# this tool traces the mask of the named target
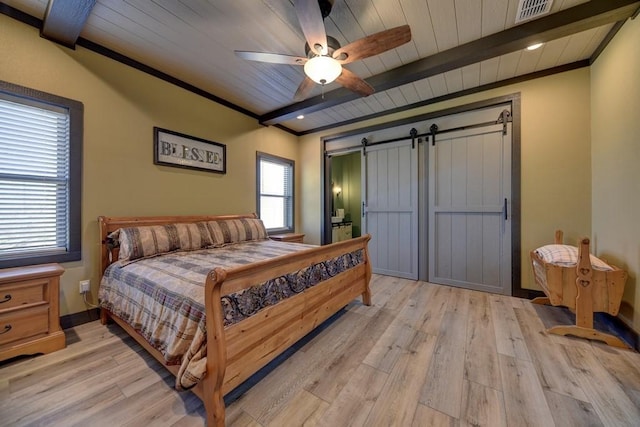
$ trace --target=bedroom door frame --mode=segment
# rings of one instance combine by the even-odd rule
[[[498,105],[509,104],[511,109],[512,137],[512,146],[511,155],[512,159],[511,182],[512,186],[511,209],[512,231],[511,235],[512,267],[512,295],[524,298],[531,298],[542,294],[538,291],[522,288],[522,262],[523,258],[521,236],[521,130],[522,113],[520,93],[516,92],[502,96],[496,97],[400,119],[328,135],[321,137],[319,150],[324,167],[321,170],[321,215],[324,219],[320,221],[320,233],[322,245],[331,241],[330,215],[331,189],[328,171],[327,150],[343,150],[347,148],[359,149],[363,138],[395,128],[395,134],[402,134],[402,130],[417,127],[422,131],[443,117],[492,107]],[[424,280],[422,264],[419,273],[420,280]],[[420,222],[425,209],[420,209]],[[420,249],[421,253],[425,245],[421,243]],[[419,189],[421,197],[424,189]],[[422,239],[426,233],[420,232]]]
[[[330,152],[323,150],[324,154],[324,162],[322,186],[323,190],[322,209],[321,244],[327,244],[332,243],[332,224],[331,220],[332,212],[333,187],[331,181],[332,177],[331,170],[331,161],[332,157],[351,154],[359,152],[362,157],[362,148],[348,147],[344,149],[340,149]],[[362,181],[361,193],[360,198],[362,199],[362,194],[365,190],[364,187],[365,183]]]

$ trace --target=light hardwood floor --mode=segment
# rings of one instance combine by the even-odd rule
[[[640,426],[640,354],[584,340],[545,334],[545,322],[556,322],[564,316],[559,308],[533,306],[526,300],[376,275],[372,282],[374,307],[367,307],[355,302],[339,317],[227,408],[227,425],[240,426],[554,426]],[[51,354],[0,364],[0,425],[183,426],[202,426],[204,410],[200,401],[189,392],[179,393],[173,390],[173,377],[115,325],[105,327],[94,321],[67,331],[68,348]]]

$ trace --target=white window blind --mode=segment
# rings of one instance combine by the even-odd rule
[[[0,260],[23,257],[30,254],[49,255],[67,251],[68,241],[69,193],[69,115],[66,110],[45,104],[37,105],[29,101],[14,100],[9,97],[0,96]]]
[[[293,230],[293,162],[288,160],[269,157],[263,155],[259,155],[259,205],[258,207],[259,215],[268,230]]]

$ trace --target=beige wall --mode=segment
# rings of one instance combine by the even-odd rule
[[[61,301],[61,315],[74,313],[86,310],[78,292],[78,280],[90,278],[92,282],[92,300],[96,300],[98,281],[98,239],[97,216],[246,213],[255,211],[255,151],[262,151],[295,160],[298,176],[300,169],[296,137],[275,128],[262,127],[253,119],[131,68],[79,47],[75,51],[65,48],[39,37],[38,30],[0,14],[0,79],[9,82],[80,101],[84,104],[84,150],[82,204],[82,261],[64,264],[66,271],[62,278]],[[227,175],[198,171],[153,165],[153,126],[164,128],[227,144]]]
[[[300,151],[305,164],[302,178],[303,196],[303,230],[314,244],[320,242],[321,205],[320,180],[322,162],[320,137],[377,123],[426,113],[518,92],[521,94],[522,116],[521,150],[522,248],[521,254],[523,287],[535,289],[529,259],[529,250],[553,241],[554,231],[558,228],[564,229],[566,241],[576,241],[581,236],[591,235],[591,182],[589,69],[580,69],[452,100],[375,120],[318,134],[301,137]]]
[[[596,252],[631,271],[622,315],[640,331],[640,318],[632,309],[640,304],[636,279],[640,264],[638,219],[640,215],[639,138],[640,84],[632,76],[640,75],[640,61],[634,41],[640,39],[640,20],[628,22],[591,69],[576,70],[456,99],[339,129],[298,138],[274,128],[262,127],[253,119],[79,47],[73,51],[40,38],[37,30],[0,14],[0,79],[84,102],[85,110],[83,193],[83,261],[65,264],[61,295],[61,314],[75,313],[85,309],[77,291],[78,280],[92,278],[92,297],[95,301],[98,278],[97,215],[146,215],[250,212],[255,210],[255,150],[264,151],[296,160],[297,227],[310,243],[320,243],[322,150],[320,137],[385,121],[395,120],[518,92],[522,101],[522,254],[523,288],[534,288],[527,251],[550,241],[556,228],[562,228],[568,241],[593,233]],[[156,166],[152,163],[152,126],[158,126],[227,144],[227,175],[223,175]]]
[[[597,254],[629,272],[620,313],[620,317],[640,333],[640,283],[638,279],[640,270],[640,59],[638,44],[640,40],[640,18],[627,21],[605,50],[592,66],[591,92],[592,175],[593,198],[592,205],[594,250]]]

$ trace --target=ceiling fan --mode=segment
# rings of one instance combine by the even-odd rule
[[[341,47],[337,39],[326,35],[323,19],[328,16],[335,0],[295,0],[295,8],[298,19],[306,40],[305,50],[306,57],[273,53],[245,51],[235,51],[236,55],[241,58],[254,61],[304,66],[305,77],[296,92],[294,97],[296,101],[305,99],[315,84],[323,85],[336,81],[343,86],[363,96],[367,96],[373,93],[374,89],[365,81],[347,69],[342,65],[361,59],[377,55],[386,51],[397,47],[411,40],[411,31],[408,25],[401,26],[382,31],[360,39]]]

